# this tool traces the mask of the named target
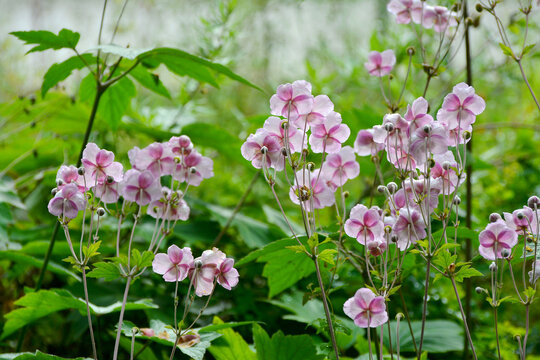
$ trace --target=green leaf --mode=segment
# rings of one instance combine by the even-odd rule
[[[116,55],[130,60],[134,60],[140,55],[149,51],[149,49],[141,49],[127,48],[114,44],[103,44],[89,50],[87,51],[92,51],[99,50],[103,53]]]
[[[231,322],[218,324],[210,325],[203,327],[198,330],[199,333],[210,332],[214,332],[219,330],[231,328],[240,326],[249,325],[256,323],[255,321],[244,321],[242,322]]]
[[[521,57],[522,57],[532,50],[534,48],[536,44],[531,44],[527,46],[523,49],[523,51]]]
[[[0,360],[92,360],[89,358],[78,357],[76,358],[65,358],[50,354],[43,353],[38,350],[34,353],[27,352],[23,353],[12,353],[0,354]]]
[[[304,253],[308,251],[304,245],[294,245],[292,246],[286,246],[286,248],[291,250],[297,253]]]
[[[514,56],[511,49],[507,46],[502,43],[499,43],[499,45],[505,55],[506,55],[513,58]]]
[[[457,282],[463,282],[464,279],[467,278],[479,276],[483,276],[483,274],[479,271],[475,269],[470,267],[470,265],[464,265],[455,273],[454,277]]]
[[[261,89],[221,64],[214,63],[202,58],[190,54],[179,49],[167,48],[157,48],[140,54],[137,58],[143,62],[148,67],[154,68],[163,63],[170,71],[180,76],[188,76],[201,82],[205,82],[217,87],[219,87],[216,81],[215,75],[220,74],[224,75],[232,79],[256,89],[262,91]]]
[[[44,75],[44,79],[42,84],[41,91],[42,97],[45,97],[46,93],[53,87],[61,81],[62,81],[69,77],[74,70],[79,70],[85,67],[85,62],[78,56],[74,56],[60,63],[56,63],[51,66]],[[88,54],[81,55],[88,64],[92,64],[96,63],[96,59],[92,54]]]
[[[435,264],[440,266],[445,269],[447,269],[453,262],[454,264],[457,258],[457,255],[451,255],[449,251],[448,250],[444,250],[434,257],[433,262]]]
[[[6,177],[0,180],[0,203],[6,203],[12,206],[22,209],[26,208],[17,194],[13,181]]]
[[[97,241],[97,242],[91,244],[87,247],[85,244],[83,247],[83,253],[85,258],[87,259],[91,259],[91,258],[100,254],[98,251],[101,244],[101,241]]]
[[[19,251],[13,251],[10,250],[6,251],[0,251],[0,260],[9,260],[15,263],[40,268],[43,266],[43,260],[29,255],[24,254]],[[55,274],[76,279],[77,281],[81,281],[81,278],[76,274],[64,268],[60,265],[53,261],[49,261],[48,270]]]
[[[169,99],[171,99],[171,95],[167,89],[163,84],[160,79],[158,75],[152,73],[148,70],[141,66],[137,66],[132,70],[130,71],[129,76],[136,80],[139,83],[146,88],[152,91]]]
[[[87,274],[87,277],[94,278],[102,278],[106,281],[111,281],[120,278],[121,276],[120,270],[117,264],[109,262],[99,262],[94,264],[95,268]]]
[[[462,351],[463,347],[463,337],[462,333],[463,329],[462,325],[446,320],[428,320],[425,325],[427,330],[424,335],[423,350],[432,353],[444,353],[452,351]],[[400,349],[404,352],[414,352],[414,347],[412,338],[405,320],[400,322],[399,332],[400,340]],[[412,321],[411,324],[416,341],[420,338],[421,328],[421,321]],[[390,324],[392,337],[392,343],[395,344],[396,328],[396,322],[391,320]],[[388,334],[385,330],[384,335],[384,342],[386,347],[389,348],[388,338]]]
[[[32,52],[43,51],[49,49],[53,49],[55,50],[63,48],[75,48],[80,38],[80,34],[67,29],[62,29],[57,35],[49,31],[25,31],[11,32],[10,34],[15,36],[26,43],[24,44],[31,45],[35,44],[37,45],[27,52],[27,54]]]
[[[310,335],[290,335],[286,336],[280,331],[273,334],[271,339],[266,332],[257,324],[253,324],[253,333],[255,345],[257,352],[257,360],[273,360],[277,359],[284,360],[306,359],[305,360],[323,359],[325,355],[318,355],[317,350]]]
[[[322,251],[318,256],[319,259],[332,265],[336,264],[335,263],[334,260],[334,256],[338,251],[335,249],[326,249]]]
[[[218,333],[222,334],[222,337],[216,339],[208,349],[209,352],[218,360],[255,360],[256,356],[250,348],[246,341],[242,338],[243,337],[230,328],[218,330]],[[217,317],[214,317],[213,325],[218,325],[225,323]]]

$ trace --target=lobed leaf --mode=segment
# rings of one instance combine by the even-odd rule
[[[27,54],[32,52],[43,51],[48,49],[52,49],[56,50],[64,48],[69,48],[73,49],[76,47],[80,37],[80,34],[67,29],[61,29],[57,35],[49,31],[40,30],[38,31],[23,31],[11,32],[10,34],[15,36],[26,43],[26,45],[37,45],[28,51]]]

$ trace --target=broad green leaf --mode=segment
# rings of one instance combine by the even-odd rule
[[[158,75],[152,73],[142,66],[138,66],[129,72],[129,76],[136,80],[139,83],[146,88],[154,92],[167,98],[171,99],[171,95],[167,89],[163,84],[160,79]]]
[[[29,255],[24,254],[20,251],[6,250],[8,251],[0,251],[0,260],[9,260],[15,263],[35,267],[39,269],[43,266],[43,260]],[[70,277],[75,279],[80,282],[81,280],[80,276],[66,269],[60,265],[53,261],[49,261],[48,270],[58,275]]]
[[[522,55],[521,55],[522,57],[532,50],[535,46],[537,44],[531,44],[527,46],[523,49]]]
[[[100,306],[90,303],[89,304],[92,313],[98,316],[100,315],[104,315],[112,313],[121,311],[122,301],[118,301],[108,306]],[[142,299],[135,301],[126,303],[125,310],[136,310],[157,309],[159,306],[153,303],[152,299]]]
[[[262,209],[266,217],[268,222],[277,226],[286,234],[289,236],[292,236],[290,229],[283,217],[282,213],[271,206],[263,204]],[[304,227],[289,219],[289,222],[296,234],[300,234],[304,232]]]
[[[502,43],[499,43],[499,45],[505,55],[506,55],[513,58],[513,54],[511,49],[507,46]]]
[[[203,327],[198,330],[199,333],[209,332],[213,332],[224,329],[230,328],[247,325],[251,325],[255,323],[254,321],[244,321],[242,322],[231,322],[219,324],[210,325]]]
[[[42,97],[46,97],[45,96],[49,90],[61,81],[62,81],[69,77],[74,70],[79,70],[85,67],[85,62],[89,64],[96,64],[96,59],[93,55],[89,54],[83,54],[84,61],[77,55],[70,58],[60,63],[56,63],[51,66],[44,75],[44,79],[42,84],[41,91]]]
[[[91,243],[88,247],[84,245],[83,248],[83,253],[86,259],[87,258],[91,258],[100,254],[98,251],[101,244],[101,241],[98,241],[94,243]]]
[[[224,66],[190,54],[179,49],[167,48],[157,48],[141,54],[137,57],[141,61],[148,67],[154,68],[163,63],[170,71],[180,76],[189,76],[199,81],[208,83],[216,87],[219,87],[216,81],[215,75],[220,74],[224,75],[232,79],[261,91],[263,91],[253,84]]]
[[[266,332],[258,324],[254,324],[253,327],[254,340],[257,351],[257,360],[273,360],[277,359],[284,360],[292,360],[301,359],[308,360],[323,359],[325,355],[318,355],[317,350],[310,335],[289,335],[285,336],[282,331],[273,334],[271,339]]]
[[[326,262],[332,265],[334,265],[335,264],[334,259],[334,257],[337,252],[337,250],[335,249],[324,249],[318,256],[318,258],[322,261]]]
[[[102,278],[106,281],[111,281],[120,278],[121,276],[120,270],[117,264],[109,262],[99,262],[94,264],[95,268],[87,274],[87,277],[94,278]]]
[[[249,347],[246,341],[242,338],[243,337],[230,328],[218,330],[218,333],[222,334],[222,338],[216,339],[208,349],[209,352],[218,360],[254,360],[258,358]],[[213,325],[218,325],[225,323],[217,317],[214,317]]]
[[[0,203],[6,203],[10,205],[21,209],[25,209],[25,206],[20,199],[16,192],[15,187],[13,181],[6,177],[0,180]]]
[[[27,352],[23,353],[12,353],[0,354],[0,360],[93,360],[90,358],[85,358],[81,357],[73,358],[66,358],[44,353],[38,350],[34,353]]]
[[[182,127],[182,134],[189,136],[194,143],[201,146],[213,148],[219,151],[220,155],[225,156],[230,159],[241,159],[241,155],[239,150],[242,144],[241,140],[237,136],[230,133],[227,129],[219,127],[215,125],[196,122]]]
[[[470,267],[470,265],[463,265],[455,274],[455,280],[458,282],[463,282],[464,279],[467,278],[479,276],[483,276],[483,274],[479,271],[475,269]]]
[[[292,239],[282,239],[273,242],[260,249],[254,251],[250,253],[246,256],[238,261],[235,265],[238,267],[253,261],[264,255],[292,246],[299,245],[296,241]],[[305,241],[305,237],[300,237],[301,241]]]
[[[447,269],[453,262],[454,264],[457,258],[457,255],[451,255],[449,251],[445,250],[441,252],[435,257],[434,256],[433,263],[437,265],[438,265],[444,269]]]
[[[446,320],[427,320],[425,325],[427,330],[424,335],[423,350],[432,353],[444,353],[452,351],[461,351],[463,348],[463,329],[462,325]],[[404,352],[414,352],[414,347],[407,323],[405,320],[400,322],[399,334],[400,338],[400,349]],[[420,338],[421,328],[421,321],[412,321],[411,324],[416,341]],[[391,321],[390,324],[392,336],[392,343],[395,344],[396,325],[396,321]],[[384,342],[386,347],[389,347],[387,331],[384,331]]]
[[[37,45],[27,52],[27,54],[32,52],[43,51],[49,49],[53,49],[55,50],[63,48],[75,48],[80,38],[80,34],[67,29],[62,29],[57,35],[49,31],[25,31],[11,32],[10,34],[15,36],[29,45]]]

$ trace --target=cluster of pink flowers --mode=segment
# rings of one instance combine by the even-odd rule
[[[280,85],[270,101],[271,116],[265,121],[264,126],[248,137],[241,149],[243,157],[252,163],[253,167],[266,171],[271,168],[278,172],[284,170],[291,155],[309,149],[314,153],[329,154],[320,169],[304,168],[294,173],[294,183],[290,190],[290,197],[293,202],[300,204],[308,211],[333,205],[335,201],[334,192],[348,180],[359,175],[359,165],[356,161],[353,148],[341,145],[350,137],[350,128],[342,122],[341,115],[334,111],[334,105],[326,95],[313,96],[310,82],[299,80],[292,83]]]
[[[480,255],[489,260],[494,260],[502,258],[507,258],[511,256],[513,247],[518,243],[518,237],[522,235],[525,242],[527,238],[531,238],[538,242],[540,227],[540,199],[536,196],[531,196],[528,201],[528,206],[525,206],[521,209],[517,209],[511,213],[504,212],[502,217],[496,213],[490,214],[490,222],[480,234],[479,239],[480,243],[479,250]],[[531,271],[531,283],[536,280],[538,274],[533,275]]]
[[[387,225],[391,231],[388,235],[402,251],[426,236],[426,223],[430,218],[432,213],[439,205],[439,195],[453,196],[465,177],[461,160],[457,161],[450,148],[469,141],[475,117],[485,109],[485,101],[476,94],[473,88],[463,83],[454,86],[453,92],[446,96],[441,109],[437,112],[437,121],[428,112],[428,103],[422,96],[408,106],[405,114],[386,114],[381,125],[376,125],[372,129],[362,130],[358,133],[355,143],[355,151],[362,156],[378,156],[381,151],[386,150],[387,159],[406,177],[400,189],[394,182],[384,190],[389,199],[390,214],[384,217],[382,210],[377,207],[369,209],[362,205],[354,207],[345,225],[346,233],[368,247],[372,255],[376,255],[385,250],[386,244],[383,228]]]
[[[238,272],[234,267],[234,259],[227,258],[225,254],[216,248],[204,251],[200,257],[194,259],[190,247],[185,247],[182,249],[175,245],[171,245],[168,249],[167,254],[163,253],[156,254],[152,264],[154,272],[163,276],[163,279],[168,282],[184,281],[188,276],[190,280],[197,296],[207,296],[212,294],[216,282],[226,289],[230,290],[237,285],[239,276]]]
[[[87,206],[87,191],[91,190],[94,196],[105,205],[117,202],[121,196],[127,201],[143,206],[148,205],[147,213],[154,218],[164,218],[168,220],[188,220],[190,209],[183,199],[184,193],[177,188],[182,183],[187,183],[184,191],[190,186],[199,186],[202,180],[213,176],[213,163],[211,159],[200,154],[195,150],[189,137],[184,135],[179,137],[173,137],[167,142],[151,144],[144,149],[134,148],[128,152],[132,168],[124,173],[122,164],[114,161],[116,156],[111,152],[100,148],[94,143],[89,143],[83,152],[82,167],[68,166],[61,166],[57,174],[57,187],[53,190],[54,196],[48,204],[49,213],[62,218],[73,219]],[[161,185],[162,176],[172,176],[177,186],[173,189]]]
[[[457,15],[446,7],[438,5],[434,6],[426,4],[425,1],[419,0],[391,0],[387,6],[388,11],[394,15],[395,15],[397,24],[408,24],[412,21],[413,23],[422,25],[424,28],[428,29],[432,28],[437,32],[445,32],[449,28],[457,25]]]

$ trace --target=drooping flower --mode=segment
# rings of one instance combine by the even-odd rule
[[[480,247],[479,245],[479,252],[481,256],[488,260],[495,260],[495,258],[503,258],[502,253],[503,249],[512,249],[517,244],[518,238],[516,231],[506,225],[502,220],[498,220],[498,221],[488,224],[484,230],[479,234]]]
[[[276,139],[281,148],[285,148],[285,135],[287,135],[289,150],[290,148],[291,153],[300,152],[301,150],[303,140],[302,137],[303,131],[299,131],[296,127],[288,123],[287,126],[288,131],[286,132],[282,125],[283,124],[283,120],[277,117],[273,116],[267,119],[264,124],[263,129]],[[304,146],[307,145],[305,140],[304,142]]]
[[[438,123],[434,123],[430,125],[426,125],[422,128],[416,129],[412,135],[410,142],[409,152],[414,158],[418,167],[419,165],[425,164],[428,158],[432,154],[445,154],[448,150],[447,142],[448,134],[444,126]]]
[[[134,155],[135,168],[142,171],[145,170],[149,170],[155,178],[164,175],[172,175],[175,165],[172,151],[168,143],[158,143],[156,142],[149,145],[145,148],[138,151]]]
[[[123,168],[122,164],[118,162],[114,162],[114,153],[100,148],[94,143],[88,143],[83,152],[82,163],[85,169],[85,174],[86,184],[89,188],[94,186],[98,183],[106,181],[107,176],[111,176],[116,182],[122,181],[123,175]]]
[[[161,196],[161,186],[158,178],[155,178],[149,170],[142,171],[131,169],[126,172],[121,191],[124,198],[129,201],[134,202],[141,206],[147,205],[153,201],[158,200]]]
[[[378,240],[371,241],[367,243],[367,250],[370,254],[370,255],[375,257],[379,256],[386,250],[387,246],[386,240],[385,242],[384,239],[376,239]]]
[[[73,220],[78,214],[78,212],[84,209],[86,205],[86,200],[83,193],[80,192],[78,186],[74,183],[70,183],[63,186],[61,190],[57,191],[54,197],[48,202],[48,211],[53,215],[60,217],[65,217]]]
[[[176,220],[186,220],[189,218],[190,210],[189,206],[183,199],[183,193],[179,190],[172,192],[168,187],[162,187],[162,197],[149,205],[147,212],[151,217],[156,218],[175,221]]]
[[[85,185],[85,181],[83,176],[79,175],[78,169],[72,165],[68,166],[62,165],[59,169],[56,176],[57,188],[59,191],[64,186],[71,183],[77,184],[79,191],[84,192],[87,188]]]
[[[300,170],[296,173],[294,183],[290,190],[289,195],[292,202],[299,205],[301,200],[305,211],[311,212],[314,209],[320,209],[334,204],[335,200],[334,193],[325,183],[324,179],[319,178],[320,169],[316,169],[312,172],[305,170]]]
[[[433,27],[436,32],[445,32],[449,28],[457,25],[455,14],[443,6],[433,6],[425,5],[423,15],[423,25],[425,28],[429,28]]]
[[[368,61],[364,65],[368,71],[371,76],[381,77],[387,75],[391,72],[396,62],[396,58],[393,50],[386,50],[382,52],[373,51],[368,54]]]
[[[121,185],[113,180],[112,177],[108,177],[104,182],[99,183],[94,187],[93,191],[96,197],[100,199],[103,203],[107,204],[116,203],[120,196]]]
[[[310,83],[304,80],[298,80],[291,83],[283,84],[278,86],[276,94],[271,97],[270,101],[271,115],[282,116],[293,122],[301,115],[308,114],[312,109],[314,98],[311,92],[312,87]]]
[[[262,168],[264,163],[266,167],[270,168],[271,167],[279,171],[283,170],[284,164],[284,160],[282,162],[281,147],[276,138],[270,134],[264,129],[258,129],[256,133],[249,136],[242,146],[241,149],[242,156],[247,160],[251,162],[254,167],[258,169]]]
[[[394,233],[396,234],[398,238],[397,245],[399,249],[403,251],[413,244],[427,236],[425,229],[426,225],[420,213],[414,209],[408,210],[406,208],[402,208],[399,213],[399,215],[393,228]]]
[[[538,220],[540,216],[540,209],[535,212],[527,206],[525,206],[521,209],[514,210],[512,214],[505,212],[503,213],[505,222],[508,227],[516,231],[519,235],[523,235],[528,232],[536,234],[538,227]]]
[[[370,242],[383,238],[384,230],[384,225],[378,210],[373,208],[369,209],[365,205],[359,204],[351,209],[350,215],[344,226],[346,234],[351,237],[356,239],[360,244],[365,245]]]
[[[171,150],[174,155],[183,156],[185,156],[189,154],[193,149],[193,144],[188,136],[184,135],[182,135],[178,137],[173,136],[169,141],[169,145]]]
[[[421,4],[419,0],[391,0],[387,5],[387,10],[396,16],[396,23],[401,24],[409,24],[411,20],[412,16],[412,12],[416,9],[421,8]]]
[[[352,179],[358,176],[360,171],[360,167],[356,159],[354,151],[350,146],[345,146],[337,153],[328,155],[322,168],[323,173],[321,175],[325,180],[329,181],[333,188],[335,189],[345,184],[347,180]]]
[[[346,301],[343,308],[345,314],[355,321],[353,323],[362,328],[374,328],[380,326],[388,321],[388,315],[386,311],[385,299],[381,296],[377,296],[369,288],[361,288],[356,292],[354,296]]]
[[[311,111],[307,114],[299,116],[293,123],[296,126],[303,132],[304,128],[309,129],[309,127],[314,125],[321,124],[326,118],[334,109],[334,105],[331,101],[327,95],[319,95],[314,98],[313,105]]]
[[[238,284],[239,280],[239,275],[238,271],[234,267],[234,259],[230,258],[226,258],[220,265],[217,272],[217,282],[226,289],[230,290]]]
[[[456,188],[459,184],[459,182],[463,182],[466,175],[465,173],[461,174],[461,180],[458,176],[456,172],[458,165],[452,152],[448,150],[446,153],[438,155],[434,155],[435,164],[431,170],[431,177],[434,179],[441,179],[441,191],[444,195],[448,195],[454,192]]]
[[[485,101],[479,96],[475,94],[475,89],[463,82],[454,86],[453,92],[447,95],[444,100],[441,108],[437,114],[437,120],[446,125],[450,131],[460,127],[463,131],[475,122],[476,116],[483,112],[485,108]]]
[[[213,169],[213,161],[208,157],[199,154],[196,150],[192,150],[189,154],[183,157],[181,162],[177,166],[173,174],[174,179],[183,182],[187,182],[191,186],[199,186],[203,179],[206,179],[214,176]]]
[[[327,117],[324,123],[312,126],[312,132],[309,138],[309,142],[314,153],[320,153],[324,152],[329,153],[338,153],[341,148],[342,143],[346,141],[350,135],[350,130],[348,126],[342,123],[342,119],[340,114],[332,111]]]
[[[374,129],[367,129],[365,130],[359,130],[358,134],[354,144],[354,148],[356,152],[359,156],[370,156],[368,155],[375,156],[379,152],[384,149],[384,144],[376,143],[374,140],[373,135]]]
[[[177,245],[172,245],[167,249],[167,254],[161,253],[156,254],[152,263],[153,271],[158,274],[163,275],[163,279],[167,282],[183,281],[188,275],[190,269],[193,265],[193,258],[191,250],[188,246],[181,249]]]
[[[200,297],[210,295],[214,288],[214,280],[218,272],[221,265],[227,256],[215,247],[211,250],[205,250],[200,257],[196,258],[194,262],[194,266],[190,269],[189,275],[195,289],[196,295]]]

